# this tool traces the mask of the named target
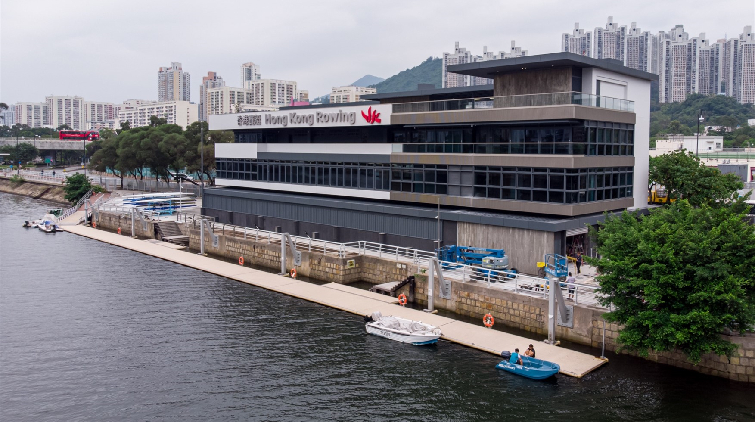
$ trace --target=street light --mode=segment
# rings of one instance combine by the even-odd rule
[[[21,174],[20,173],[20,168],[21,162],[19,158],[19,146],[18,131],[18,127],[16,127],[16,150],[15,157],[18,162],[17,169],[17,175]]]
[[[204,126],[203,122],[200,122],[200,156],[201,154],[200,161],[200,197],[203,198],[204,181],[203,178],[203,167],[204,161],[203,157],[204,147]]]
[[[700,115],[698,119],[697,131],[696,150],[696,156],[700,157],[699,156],[699,142],[700,122],[701,124],[704,120],[704,119],[702,115],[702,109],[700,112]]]

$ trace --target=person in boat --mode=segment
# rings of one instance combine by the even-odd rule
[[[526,357],[535,358],[535,350],[533,345],[531,343],[528,348],[524,353],[524,354]]]
[[[519,350],[520,349],[516,348],[514,353],[512,353],[510,359],[509,358],[509,363],[515,364],[522,365],[522,360],[519,354]]]

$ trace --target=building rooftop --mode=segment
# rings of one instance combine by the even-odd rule
[[[505,59],[493,60],[448,66],[447,70],[454,73],[487,78],[493,78],[496,74],[507,73],[527,69],[537,69],[561,66],[570,66],[582,68],[598,68],[646,80],[657,81],[658,75],[624,66],[619,60],[609,59],[597,59],[566,52],[546,54]]]
[[[279,110],[293,110],[308,109],[317,108],[338,107],[342,107],[359,106],[379,104],[379,102],[375,101],[358,101],[360,102],[338,103],[311,104],[304,106],[288,106],[280,107]],[[361,96],[364,98],[365,96]]]

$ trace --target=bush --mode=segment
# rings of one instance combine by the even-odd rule
[[[94,193],[105,193],[106,191],[107,190],[103,187],[99,185],[92,185],[91,189],[92,189]]]
[[[11,176],[10,181],[14,186],[17,186],[25,182],[25,179],[21,176],[17,174],[15,174]]]
[[[92,187],[90,180],[83,174],[78,173],[74,175],[66,177],[65,182],[64,190],[66,194],[64,198],[73,204],[78,202]]]

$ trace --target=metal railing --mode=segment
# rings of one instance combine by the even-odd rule
[[[559,105],[576,105],[634,112],[634,101],[577,92],[558,92],[556,93],[547,93],[520,95],[473,98],[405,103],[393,104],[393,113],[433,112],[442,111],[506,108],[527,107],[537,107]]]
[[[91,188],[75,205],[63,211],[62,215],[58,219],[59,222],[66,218],[73,214],[90,198],[93,193],[93,191]]]

